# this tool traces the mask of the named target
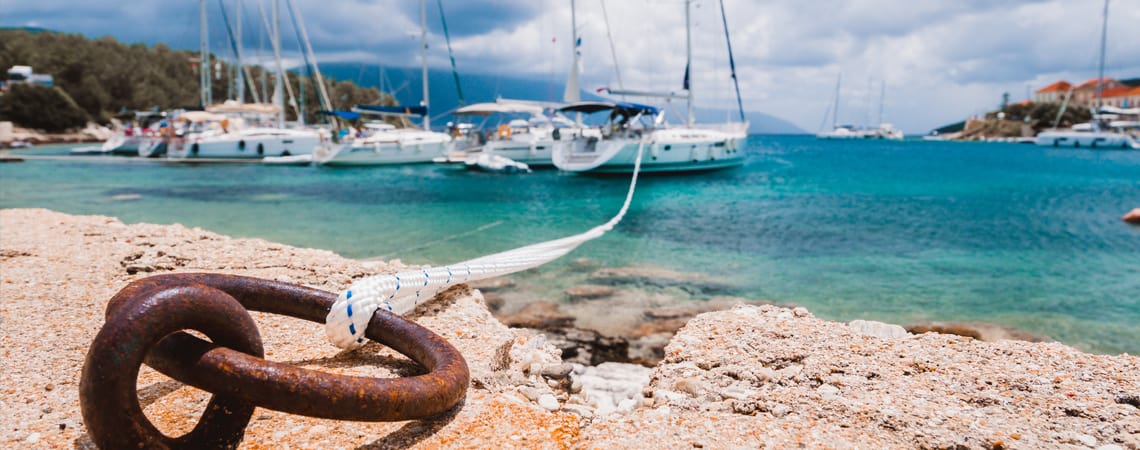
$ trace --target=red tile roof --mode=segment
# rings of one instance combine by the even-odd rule
[[[1094,88],[1097,86],[1098,78],[1092,78],[1088,80],[1075,87],[1078,89],[1089,87]],[[1101,79],[1100,83],[1105,85],[1109,85],[1118,83],[1117,81],[1111,78],[1106,77]]]
[[[1066,81],[1062,80],[1035,91],[1037,93],[1042,93],[1060,91],[1067,91],[1073,86]]]
[[[1140,90],[1140,88],[1131,88],[1127,86],[1121,86],[1123,87],[1107,88],[1102,90],[1102,97],[1106,98],[1113,97],[1124,97],[1128,96],[1136,91]]]

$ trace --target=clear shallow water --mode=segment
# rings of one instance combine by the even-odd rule
[[[585,257],[605,266],[653,265],[680,271],[705,273],[727,283],[729,295],[801,304],[822,317],[839,320],[865,318],[900,323],[928,320],[988,321],[1048,336],[1092,352],[1140,354],[1140,229],[1120,222],[1122,214],[1140,205],[1140,152],[1103,152],[1044,149],[1027,145],[918,142],[860,142],[818,141],[811,137],[752,137],[747,164],[739,169],[715,173],[643,178],[629,214],[616,230],[549,267],[516,277],[537,298],[559,298],[559,291],[582,280],[568,260]],[[547,171],[519,177],[497,176],[434,166],[346,169],[244,165],[174,165],[113,160],[109,162],[43,161],[0,165],[0,207],[43,207],[70,213],[112,215],[126,222],[181,223],[233,236],[260,237],[293,245],[328,249],[353,258],[380,257],[414,263],[444,264],[580,232],[607,220],[619,208],[629,181],[625,178],[590,178]]]

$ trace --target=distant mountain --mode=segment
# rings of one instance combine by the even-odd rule
[[[54,33],[55,31],[40,27],[33,27],[27,26],[19,27],[15,27],[3,26],[5,27],[0,27],[0,31],[7,31],[11,30],[16,31],[26,31],[33,34],[38,33],[43,33],[47,32],[50,33]]]
[[[565,86],[561,76],[556,80],[460,73],[464,98],[467,104],[493,101],[497,98],[506,98],[557,102],[561,100]],[[384,67],[384,91],[391,92],[401,104],[419,104],[422,88],[420,68],[406,68]],[[460,102],[454,79],[450,71],[434,70],[429,73],[431,109],[434,116],[440,116],[457,107]],[[342,81],[350,81],[364,87],[380,87],[380,66],[360,63],[333,63],[320,65],[323,75]],[[787,121],[761,112],[746,112],[751,123],[750,132],[772,134],[801,134],[807,132]],[[728,114],[736,118],[735,108],[727,114],[725,110],[699,109],[695,112],[698,122],[712,122],[723,121]],[[606,100],[587,91],[582,91],[582,100]]]

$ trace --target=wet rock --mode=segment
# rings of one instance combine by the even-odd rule
[[[570,287],[563,292],[569,300],[574,301],[589,300],[605,298],[613,296],[618,291],[614,288],[609,286],[595,285],[581,285]]]
[[[482,291],[485,293],[498,291],[511,288],[515,286],[515,281],[509,278],[500,277],[498,278],[494,278],[475,281],[467,283],[469,287]]]
[[[995,342],[1005,340],[1015,340],[1031,342],[1052,342],[1053,340],[1045,336],[1036,335],[1031,333],[999,325],[979,322],[924,322],[903,327],[909,332],[916,335],[930,332],[968,337],[985,342]]]
[[[665,288],[676,287],[692,295],[701,295],[706,296],[730,294],[734,289],[728,284],[715,281],[704,275],[678,272],[666,269],[653,267],[622,267],[620,268],[603,268],[592,273],[588,279],[590,283],[608,286],[628,285],[646,287]]]
[[[547,301],[537,301],[529,304],[513,314],[499,317],[504,324],[512,327],[529,328],[541,330],[555,330],[574,326],[575,318],[568,314],[560,312],[558,304]]]
[[[605,336],[595,331],[572,328],[547,330],[546,333],[549,343],[562,351],[562,358],[564,362],[588,365],[596,365],[606,362],[629,362],[629,343],[625,338]]]
[[[1135,208],[1123,216],[1122,219],[1123,221],[1134,224],[1140,224],[1140,208]]]

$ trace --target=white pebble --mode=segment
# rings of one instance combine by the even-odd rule
[[[540,396],[538,400],[538,405],[543,408],[547,410],[552,412],[560,410],[560,405],[555,396],[551,394],[545,394]]]

